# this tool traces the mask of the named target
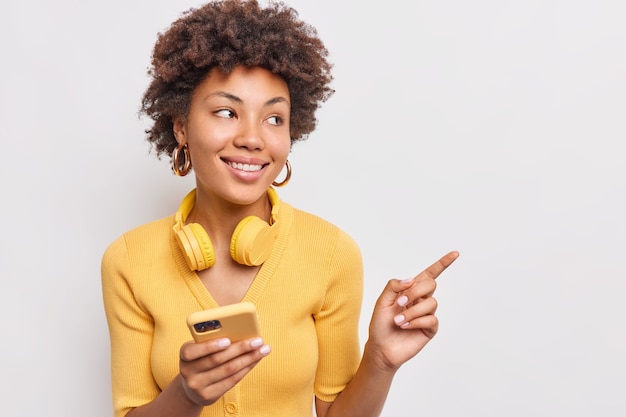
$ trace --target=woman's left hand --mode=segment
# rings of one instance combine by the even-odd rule
[[[436,278],[459,257],[459,253],[454,251],[447,254],[415,277],[409,280],[390,280],[376,302],[369,328],[369,339],[366,346],[366,351],[379,359],[382,366],[395,370],[418,353],[434,337],[438,330],[438,320],[435,314],[437,307],[437,302],[433,296],[436,286]]]

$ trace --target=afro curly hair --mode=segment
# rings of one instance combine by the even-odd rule
[[[162,154],[171,154],[177,145],[173,132],[173,117],[187,117],[194,90],[214,67],[228,74],[237,66],[262,67],[280,76],[286,81],[291,97],[290,137],[292,142],[306,139],[316,126],[315,112],[334,92],[329,85],[333,79],[327,49],[319,38],[315,28],[299,19],[297,11],[281,2],[271,2],[264,8],[255,0],[224,0],[210,2],[201,7],[188,10],[163,33],[159,33],[152,55],[151,67],[148,72],[152,79],[143,96],[140,114],[145,114],[153,120],[152,126],[146,130],[147,138],[159,159]]]

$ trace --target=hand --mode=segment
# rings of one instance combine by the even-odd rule
[[[447,254],[415,277],[409,280],[390,280],[376,302],[369,329],[369,339],[366,346],[366,351],[371,354],[381,362],[384,367],[395,370],[422,350],[425,345],[434,337],[438,330],[438,320],[435,314],[437,307],[437,302],[433,296],[436,286],[436,278],[459,257],[459,253],[454,251]]]
[[[231,344],[230,339],[220,339],[197,343],[187,342],[180,348],[180,360],[179,364],[182,387],[189,400],[198,405],[205,406],[212,404],[244,377],[247,373],[257,365],[261,359],[269,354],[270,350],[268,345],[264,345],[261,338],[252,339]]]

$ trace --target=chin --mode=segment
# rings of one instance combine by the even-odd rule
[[[255,203],[265,196],[269,185],[255,185],[251,186],[237,187],[234,191],[229,193],[229,199],[231,203],[245,206],[246,205],[250,205]]]

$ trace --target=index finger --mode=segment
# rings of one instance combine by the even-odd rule
[[[416,276],[416,278],[420,277],[421,275],[425,275],[433,279],[437,278],[440,274],[456,260],[459,256],[459,252],[455,251],[451,251],[442,257],[437,261]]]

